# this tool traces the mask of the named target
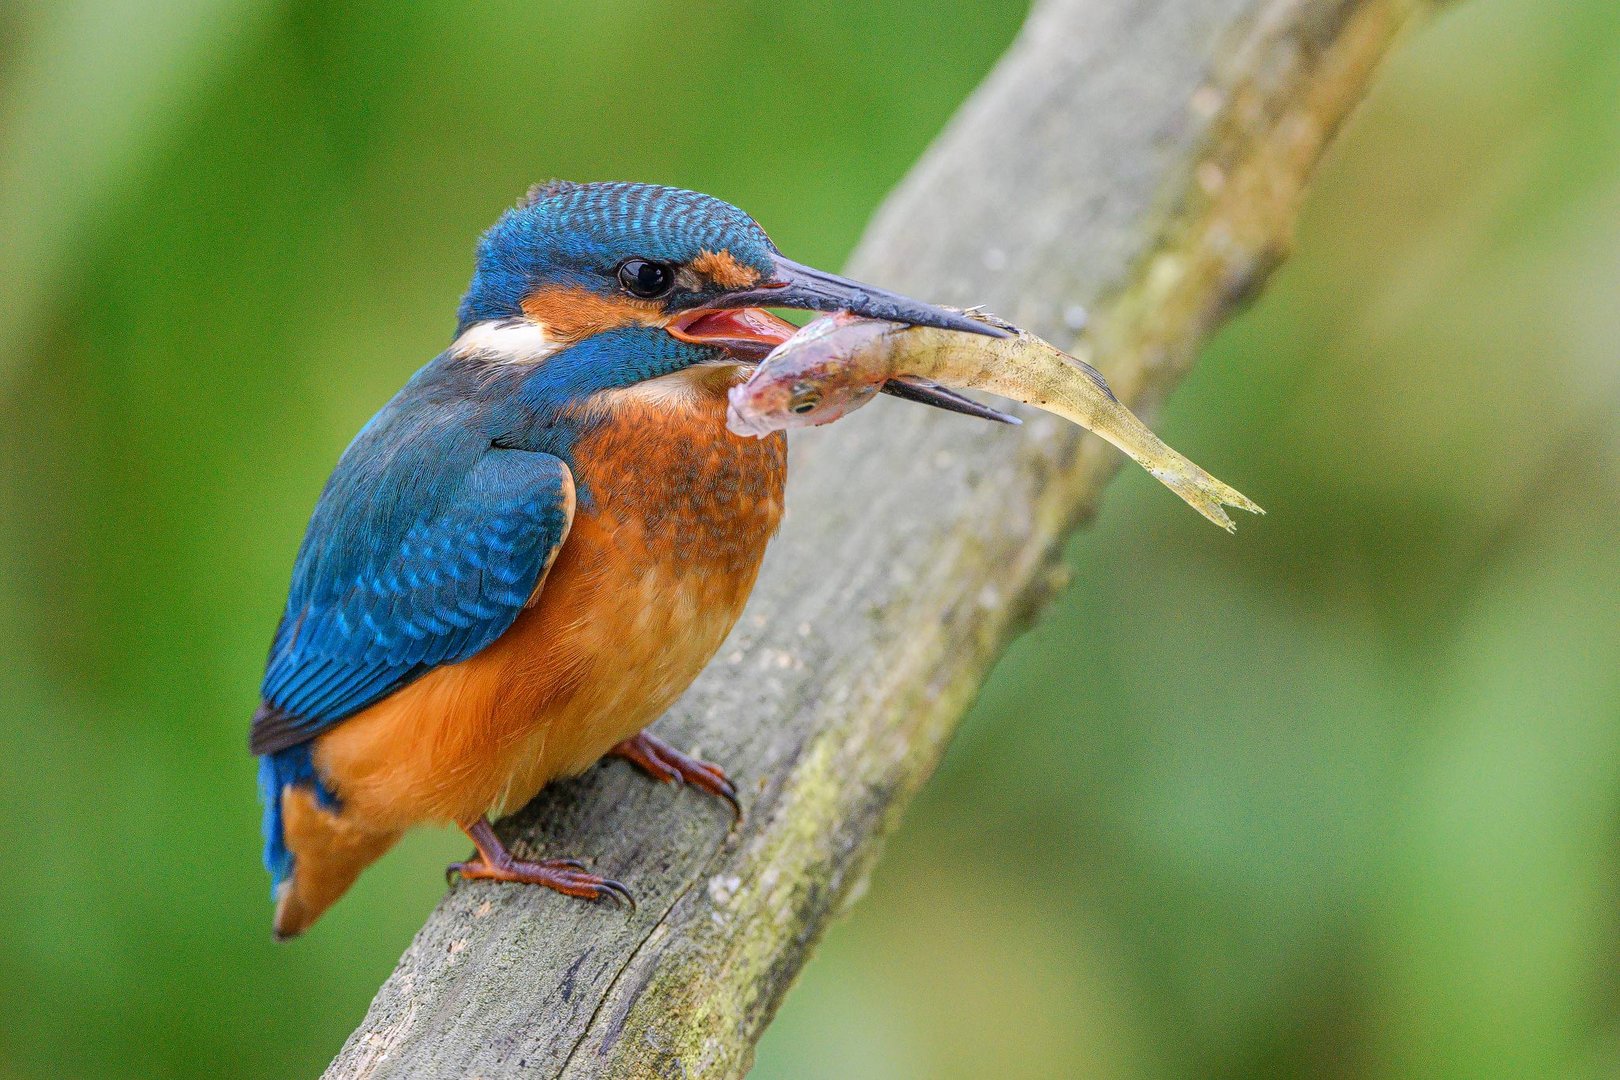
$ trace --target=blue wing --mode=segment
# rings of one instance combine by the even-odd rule
[[[381,415],[345,455],[321,499],[296,563],[287,608],[273,642],[249,743],[254,754],[268,754],[298,745],[439,666],[466,660],[493,642],[527,605],[567,535],[574,509],[574,482],[565,462],[549,454],[493,447],[452,427],[391,423]]]

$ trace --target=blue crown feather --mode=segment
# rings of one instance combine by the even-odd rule
[[[615,289],[614,270],[621,261],[632,256],[676,264],[689,263],[705,251],[728,252],[736,259],[768,273],[776,249],[760,226],[747,213],[722,200],[690,190],[634,183],[578,183],[553,181],[534,187],[520,204],[504,214],[479,240],[474,277],[460,306],[458,333],[473,323],[520,314],[522,299],[543,284],[605,292]]]

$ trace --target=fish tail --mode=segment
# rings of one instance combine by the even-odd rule
[[[1236,526],[1223,507],[1230,506],[1257,514],[1265,514],[1262,508],[1240,492],[1219,480],[1186,458],[1177,453],[1173,459],[1162,464],[1148,467],[1148,471],[1203,516],[1230,533],[1236,531]]]

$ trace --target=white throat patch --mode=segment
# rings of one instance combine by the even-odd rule
[[[549,337],[543,325],[523,317],[511,317],[480,322],[468,327],[450,346],[450,352],[459,359],[478,359],[501,364],[516,364],[534,362],[544,359],[559,350],[564,343]]]

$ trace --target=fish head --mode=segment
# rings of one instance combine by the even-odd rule
[[[835,421],[864,404],[879,392],[887,378],[886,353],[878,346],[882,338],[905,327],[841,312],[815,319],[762,360],[749,379],[729,390],[727,427],[737,434],[761,437],[780,430],[823,425]]]

